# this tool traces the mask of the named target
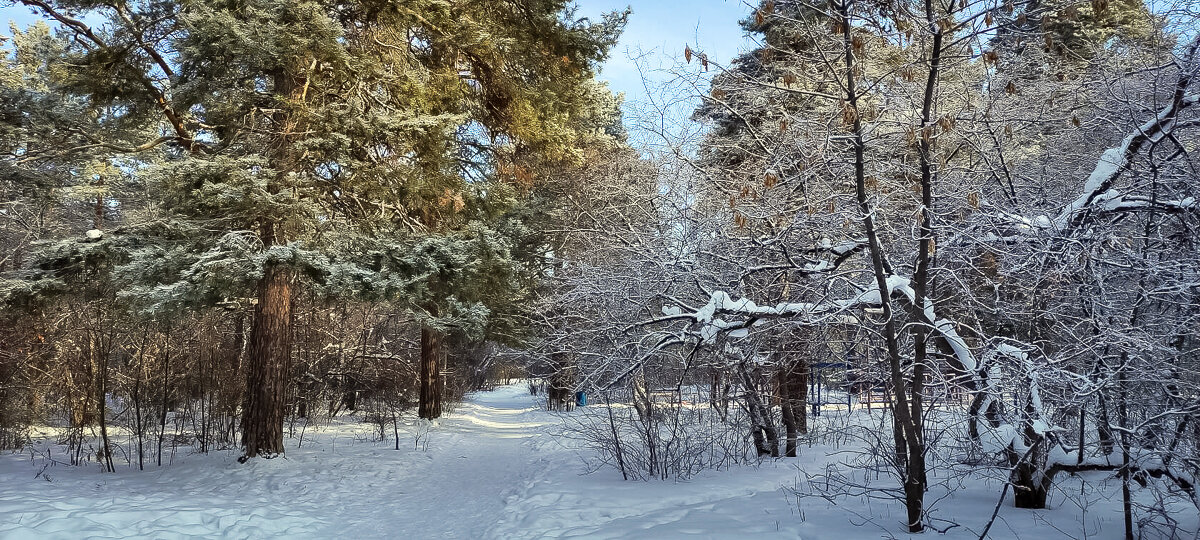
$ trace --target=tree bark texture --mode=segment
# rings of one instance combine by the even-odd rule
[[[421,330],[421,348],[419,405],[418,409],[419,417],[425,419],[435,419],[440,417],[442,413],[441,407],[442,381],[441,373],[444,353],[442,346],[442,337],[441,332],[429,326],[423,326]]]
[[[785,457],[796,457],[799,435],[808,433],[807,424],[807,362],[800,361],[785,367],[780,373],[778,381],[782,414],[782,420],[785,427]]]
[[[293,295],[292,270],[276,265],[269,265],[264,270],[264,275],[259,284],[258,299],[251,331],[245,407],[243,414],[243,444],[245,448],[245,459],[263,455],[268,456],[283,453],[283,428],[285,413],[285,385],[291,352],[292,294]]]
[[[743,361],[738,367],[745,389],[745,403],[751,426],[751,433],[759,456],[780,457],[778,431],[773,423],[771,413],[767,405],[763,403],[759,396],[759,388]]]

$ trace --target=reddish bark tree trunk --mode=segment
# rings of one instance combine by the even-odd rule
[[[264,270],[264,277],[259,281],[258,299],[250,339],[250,353],[247,368],[247,381],[245,407],[243,413],[243,442],[246,459],[262,455],[269,456],[283,452],[283,428],[285,412],[285,382],[291,351],[292,270],[276,265],[269,265]]]
[[[286,414],[286,382],[291,359],[293,315],[292,310],[293,289],[296,273],[294,269],[283,265],[267,263],[258,285],[257,298],[250,336],[246,369],[247,379],[242,419],[244,455],[243,460],[259,456],[271,457],[284,452],[283,427]],[[274,149],[270,152],[272,165],[278,176],[268,184],[267,191],[272,194],[284,192],[291,183],[288,173],[294,171],[301,158],[293,144],[301,139],[305,131],[298,117],[285,110],[274,112],[274,119],[279,127]],[[296,64],[290,69],[279,68],[272,74],[276,94],[303,103],[308,85],[303,64]],[[282,224],[269,219],[261,223],[260,237],[265,247],[287,245],[288,234]]]
[[[440,332],[428,326],[423,326],[421,332],[421,356],[420,389],[418,413],[420,418],[429,419],[439,418],[441,414],[441,394],[442,386],[441,371],[443,362],[442,337]]]

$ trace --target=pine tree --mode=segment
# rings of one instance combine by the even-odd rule
[[[564,2],[341,2],[266,0],[197,2],[185,0],[111,4],[29,0],[23,2],[60,27],[57,35],[17,51],[51,67],[45,88],[21,92],[44,96],[20,129],[30,143],[18,151],[30,157],[16,167],[28,174],[57,161],[78,161],[82,153],[136,177],[149,188],[151,217],[113,231],[103,240],[123,253],[114,272],[128,283],[123,297],[153,314],[231,301],[254,304],[242,422],[245,457],[281,453],[293,305],[297,290],[315,282],[326,293],[403,299],[425,319],[422,416],[436,417],[441,334],[465,320],[480,327],[488,310],[466,290],[465,278],[490,279],[504,263],[504,238],[488,225],[520,196],[520,190],[495,175],[501,152],[571,159],[578,135],[569,121],[591,98],[583,89],[625,20],[616,13],[597,23],[572,20]],[[463,258],[486,248],[499,255],[493,265]],[[67,118],[61,104],[73,105],[81,114]],[[81,125],[77,118],[104,118]]]

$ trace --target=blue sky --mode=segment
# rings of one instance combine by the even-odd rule
[[[749,13],[749,8],[739,0],[578,0],[578,15],[593,17],[605,12],[632,7],[633,13],[619,43],[602,69],[600,78],[608,80],[613,91],[625,92],[629,100],[638,101],[645,95],[641,79],[632,57],[642,52],[654,55],[681,56],[685,45],[705,51],[713,60],[725,64],[740,51],[747,48],[747,41],[737,23]],[[658,65],[658,56],[646,59],[650,65]]]
[[[4,5],[0,5],[0,27],[0,35],[9,36],[9,22],[15,22],[20,28],[25,26],[38,19],[32,15],[32,9],[22,6],[8,5],[5,1]]]

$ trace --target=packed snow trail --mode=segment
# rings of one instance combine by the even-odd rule
[[[238,463],[236,451],[174,455],[170,466],[118,467],[117,473],[102,474],[95,464],[79,467],[55,463],[63,450],[49,439],[37,444],[34,452],[0,455],[0,538],[197,538],[417,538],[664,537],[693,536],[706,538],[768,532],[794,538],[802,527],[778,486],[795,476],[790,464],[770,464],[694,484],[624,482],[611,470],[587,476],[581,456],[552,435],[559,418],[541,409],[522,383],[474,394],[432,427],[410,420],[401,427],[399,452],[387,426],[388,441],[374,441],[369,424],[345,421],[305,429],[304,438],[288,438],[285,457]]]
[[[288,439],[286,457],[237,463],[235,452],[176,456],[174,465],[138,472],[135,467],[119,467],[115,474],[100,473],[95,466],[75,467],[56,463],[34,478],[46,460],[37,454],[3,455],[0,472],[0,538],[156,537],[175,538],[198,536],[251,537],[273,536],[341,538],[479,538],[497,521],[512,490],[533,472],[535,450],[530,443],[544,423],[555,419],[536,408],[526,389],[516,385],[477,395],[433,428],[411,421],[401,430],[401,451],[394,450],[391,426],[387,426],[388,442],[369,441],[371,426],[357,423],[338,423],[318,429],[309,427],[302,442],[296,438]]]
[[[807,540],[843,540],[886,537],[922,538],[901,533],[904,510],[898,503],[849,497],[836,506],[816,497],[797,501],[789,489],[798,485],[799,468],[819,472],[848,447],[804,447],[799,458],[768,460],[758,465],[702,473],[686,482],[625,482],[609,468],[588,476],[574,441],[555,436],[561,419],[541,409],[522,383],[475,394],[432,427],[409,420],[401,427],[399,452],[388,425],[386,441],[376,441],[372,425],[343,419],[288,439],[286,457],[237,463],[237,451],[175,455],[170,466],[118,467],[117,473],[101,473],[96,463],[79,467],[52,463],[64,449],[43,435],[33,452],[0,454],[0,539],[153,538],[408,538],[519,539],[546,538],[803,538]],[[1072,538],[1084,530],[1091,538],[1121,538],[1119,499],[1110,485],[1073,500],[1056,499],[1057,510],[1025,511],[1004,505],[990,538]],[[1003,482],[966,478],[962,489],[939,503],[935,513],[950,538],[977,538]],[[881,488],[893,485],[884,477]]]

